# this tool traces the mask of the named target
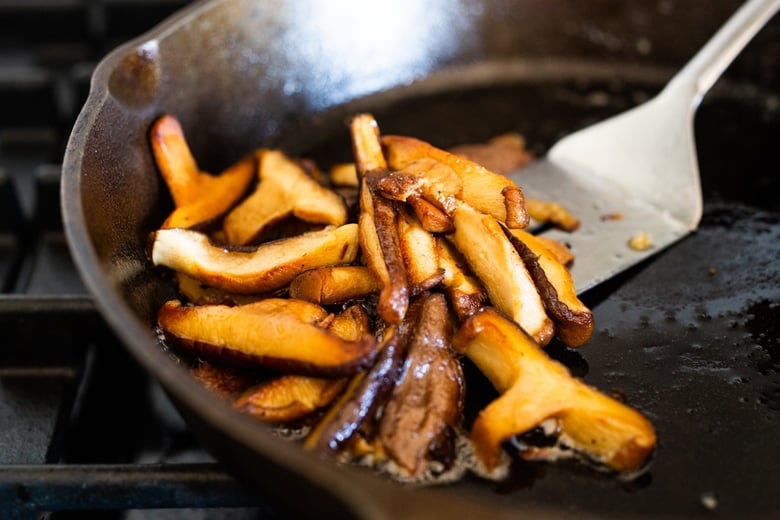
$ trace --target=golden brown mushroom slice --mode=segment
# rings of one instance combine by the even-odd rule
[[[637,411],[572,377],[566,367],[548,357],[538,345],[513,322],[492,308],[485,308],[468,320],[457,333],[453,341],[456,350],[468,356],[486,376],[501,395],[480,412],[472,427],[470,435],[477,455],[489,471],[499,465],[504,441],[544,425],[557,436],[560,443],[580,454],[620,472],[633,472],[641,469],[655,448],[656,436],[651,423]],[[524,455],[529,458],[550,457],[553,450],[528,450]]]
[[[435,237],[423,228],[416,216],[402,207],[398,209],[398,232],[400,249],[407,274],[407,280],[413,297],[439,284],[443,280],[444,272],[439,263],[439,257]]]
[[[328,177],[332,185],[342,187],[348,187],[357,188],[360,184],[355,163],[339,163],[334,165],[330,168]]]
[[[249,250],[231,250],[212,244],[207,236],[196,231],[181,229],[165,229],[154,232],[151,237],[150,258],[155,265],[165,266],[188,275],[212,287],[239,294],[249,294],[273,291],[284,287],[302,272],[318,267],[353,263],[358,252],[358,224],[347,224],[343,226],[305,233],[297,236],[266,243]]]
[[[331,266],[318,268],[306,271],[297,276],[292,281],[289,288],[290,297],[304,300],[323,305],[331,305],[365,297],[378,291],[378,287],[373,276],[367,267],[358,265],[346,265],[344,266]]]
[[[525,202],[527,212],[529,217],[542,224],[550,224],[566,231],[574,231],[578,229],[580,225],[580,220],[573,215],[559,203],[532,198],[528,198]]]
[[[302,419],[310,414],[331,404],[345,388],[349,380],[348,378],[323,378],[301,375],[287,374],[245,390],[234,402],[234,407],[262,420],[279,423],[288,423]],[[327,330],[346,340],[355,341],[371,334],[368,313],[359,305],[352,305],[333,318],[327,326]]]
[[[240,305],[251,303],[273,296],[273,294],[264,293],[262,294],[242,294],[232,293],[219,289],[211,287],[196,279],[190,276],[180,272],[174,272],[174,276],[180,294],[185,298],[188,303],[199,305],[209,304]]]
[[[197,201],[201,194],[198,183],[204,174],[200,171],[187,141],[180,123],[174,115],[164,114],[154,121],[150,129],[149,138],[154,158],[159,171],[169,190],[171,196],[176,207],[185,206]]]
[[[254,156],[247,156],[217,176],[200,171],[187,143],[180,122],[173,115],[163,115],[153,123],[149,135],[152,151],[159,171],[171,194],[175,207],[174,211],[168,216],[162,227],[167,228],[180,227],[187,228],[214,220],[228,211],[245,192],[253,178],[256,167]]]
[[[259,182],[254,191],[231,211],[224,219],[223,227],[228,243],[235,245],[244,245],[250,243],[260,236],[272,225],[288,217],[293,216],[310,223],[339,226],[347,222],[347,208],[342,198],[334,192],[319,184],[300,163],[290,158],[279,150],[262,149],[257,152]]]
[[[410,196],[422,197],[434,205],[448,215],[454,211],[456,199],[462,198],[463,190],[463,181],[453,169],[445,164],[431,158],[422,158],[408,164],[401,170],[391,171],[377,183],[377,189],[385,196],[394,200],[406,202]]]
[[[532,235],[537,243],[551,253],[556,260],[561,264],[568,267],[574,260],[575,256],[571,249],[565,244],[555,239],[542,235]],[[528,233],[523,230],[512,230],[512,232],[517,231],[521,231],[524,233]]]
[[[521,197],[516,196],[519,189],[508,177],[497,174],[470,160],[435,147],[428,143],[411,137],[387,135],[380,138],[389,167],[394,170],[402,170],[415,161],[426,158],[433,159],[446,165],[456,172],[463,182],[462,199],[477,210],[488,214],[503,222],[517,224],[527,221],[527,215]],[[506,192],[514,195],[510,200],[505,197]]]
[[[526,166],[535,160],[533,154],[527,149],[524,138],[516,132],[510,132],[493,137],[484,143],[471,143],[459,145],[448,149],[452,153],[464,157],[483,166],[489,170],[499,174],[506,174],[512,171]]]
[[[234,367],[229,367],[211,363],[201,359],[195,366],[190,369],[189,373],[207,389],[223,399],[231,401],[239,395],[256,384],[257,380],[256,374],[251,370]]]
[[[169,343],[186,349],[196,354],[225,364],[248,367],[265,367],[292,373],[331,377],[350,375],[370,365],[376,355],[376,344],[371,336],[366,335],[356,340],[346,340],[318,325],[329,316],[326,311],[317,305],[299,300],[271,298],[256,303],[233,307],[218,305],[184,306],[176,300],[167,301],[158,313],[158,323]]]
[[[378,436],[384,450],[404,474],[414,478],[431,471],[437,465],[436,471],[440,472],[451,467],[455,458],[455,437],[461,418],[465,394],[465,381],[462,367],[451,347],[453,327],[446,301],[441,294],[426,293],[413,303],[409,313],[415,320],[408,342],[406,359],[402,371],[390,397],[384,407],[378,429]]]
[[[545,246],[543,242],[533,235],[522,230],[510,230],[505,228],[505,232],[525,264],[540,294],[546,308],[555,325],[556,334],[563,343],[570,347],[579,347],[590,339],[594,326],[593,314],[587,306],[579,299],[570,273]]]
[[[451,233],[454,229],[454,225],[450,216],[430,202],[420,196],[412,195],[407,198],[407,204],[411,207],[424,229],[432,233]]]
[[[327,329],[338,336],[348,340],[357,340],[367,335],[372,335],[370,319],[367,311],[363,305],[357,303],[351,305],[335,316],[328,325]]]
[[[444,273],[441,285],[459,321],[463,321],[480,309],[487,300],[486,291],[480,282],[468,272],[466,261],[448,240],[442,237],[437,237],[436,242],[440,265],[443,269]]]
[[[380,291],[377,307],[377,314],[388,324],[399,324],[407,311],[409,303],[409,289],[407,276],[400,247],[397,225],[397,214],[393,202],[377,192],[376,183],[387,173],[385,161],[379,141],[379,131],[377,123],[370,114],[360,114],[351,120],[350,131],[357,168],[361,183],[359,228],[360,246],[365,263],[375,278]]]
[[[460,203],[454,214],[455,231],[450,237],[458,250],[466,260],[470,268],[483,284],[493,305],[515,321],[541,345],[545,345],[553,338],[554,329],[552,320],[548,317],[537,289],[522,259],[504,233],[502,227],[494,217],[484,214],[465,204]]]
[[[332,403],[335,398],[341,393],[348,382],[348,378],[322,378],[300,375],[287,374],[260,384],[247,390],[234,401],[233,406],[237,409],[264,421],[275,423],[288,423],[302,419],[312,413]]]

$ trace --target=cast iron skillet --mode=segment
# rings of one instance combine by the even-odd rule
[[[144,257],[146,235],[161,223],[172,203],[153,165],[147,141],[149,123],[163,112],[177,115],[204,170],[218,171],[257,146],[276,146],[326,162],[350,156],[345,121],[354,111],[371,110],[385,132],[419,136],[441,146],[484,139],[508,130],[520,130],[539,153],[562,134],[637,103],[654,93],[737,7],[738,2],[687,1],[498,2],[425,0],[385,2],[372,12],[367,2],[225,0],[195,4],[106,57],[95,71],[90,96],[74,128],[65,156],[62,195],[64,221],[74,259],[104,318],[139,362],[162,384],[206,446],[261,494],[317,516],[389,518],[478,517],[503,518],[525,513],[536,518],[741,516],[758,518],[780,514],[777,490],[780,455],[780,398],[778,312],[780,304],[778,162],[774,140],[778,133],[778,22],[771,22],[704,102],[696,122],[705,197],[705,213],[700,230],[671,249],[583,297],[595,310],[597,328],[591,343],[576,353],[553,345],[550,351],[588,382],[606,391],[618,390],[656,424],[661,441],[650,470],[631,484],[578,467],[517,464],[508,480],[497,484],[470,478],[454,485],[421,489],[395,484],[362,469],[336,466],[275,437],[255,421],[230,409],[194,381],[175,357],[161,350],[150,327],[157,309],[174,291]],[[470,399],[490,400],[492,389],[471,373]]]

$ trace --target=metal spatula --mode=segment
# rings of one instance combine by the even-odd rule
[[[742,6],[715,35],[655,98],[633,109],[570,135],[555,144],[545,158],[514,174],[514,180],[531,197],[555,201],[570,209],[582,222],[580,229],[572,233],[550,229],[542,234],[569,244],[577,257],[571,271],[577,291],[581,293],[665,248],[697,228],[702,212],[702,199],[693,129],[693,115],[702,98],[736,56],[780,7],[780,0],[751,0]],[[628,246],[630,239],[640,233],[646,233],[650,243],[649,249],[639,250]]]

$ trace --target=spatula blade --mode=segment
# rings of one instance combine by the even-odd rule
[[[526,197],[552,201],[560,204],[571,211],[581,222],[580,228],[572,232],[552,228],[540,230],[539,234],[563,242],[569,246],[575,255],[571,270],[577,292],[581,294],[587,290],[666,248],[692,231],[691,227],[676,220],[666,211],[643,200],[635,194],[630,194],[605,180],[570,171],[546,159],[542,159],[509,175],[511,179],[524,190]],[[633,236],[645,232],[650,240],[650,249],[638,250],[628,245]]]

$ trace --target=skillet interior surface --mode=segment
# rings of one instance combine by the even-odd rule
[[[103,315],[138,360],[160,380],[208,447],[253,485],[308,511],[330,511],[361,516],[443,516],[465,511],[497,517],[525,511],[543,517],[686,517],[702,513],[761,518],[780,512],[776,490],[780,456],[780,350],[777,325],[780,302],[780,207],[774,139],[780,134],[777,70],[776,19],[703,102],[695,123],[706,209],[699,231],[668,250],[583,296],[594,309],[597,327],[590,344],[575,352],[553,345],[551,352],[577,375],[605,391],[617,391],[655,423],[661,443],[648,473],[627,483],[580,467],[516,464],[508,480],[495,484],[469,477],[457,485],[414,490],[365,475],[365,471],[334,466],[273,437],[259,424],[234,412],[195,383],[173,356],[159,348],[150,326],[158,306],[174,292],[145,259],[144,240],[170,210],[170,200],[154,169],[145,136],[151,121],[165,111],[179,116],[201,167],[216,172],[257,146],[278,146],[292,154],[314,157],[323,165],[350,157],[345,121],[354,111],[371,110],[384,132],[414,135],[442,146],[481,140],[508,130],[520,131],[539,155],[562,134],[632,106],[653,94],[734,8],[734,3],[707,10],[708,3],[692,3],[676,18],[652,2],[594,2],[588,9],[557,1],[544,4],[558,17],[556,24],[524,3],[459,2],[457,10],[446,10],[436,2],[424,2],[428,19],[411,4],[396,4],[398,31],[375,39],[376,16],[356,6],[324,14],[308,3],[234,1],[199,4],[112,54],[97,68],[90,96],[71,137],[65,160],[63,186],[64,219],[74,258]],[[470,373],[469,404],[475,409],[495,395],[477,373]],[[680,25],[698,16],[697,23],[676,45],[667,40],[674,31],[658,22],[666,16]],[[417,36],[403,29],[418,15]],[[364,47],[350,48],[348,29]],[[351,62],[335,59],[350,50]],[[665,9],[683,8],[671,1]]]

